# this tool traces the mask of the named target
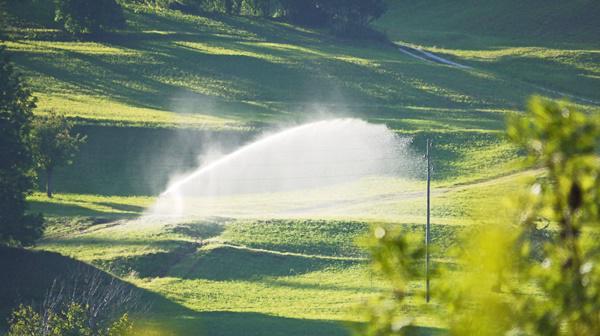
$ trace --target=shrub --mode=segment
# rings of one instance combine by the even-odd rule
[[[42,300],[34,305],[21,305],[14,310],[9,321],[9,336],[25,335],[38,336],[118,336],[133,335],[132,330],[133,326],[128,314],[132,312],[143,313],[149,307],[141,301],[141,293],[134,290],[132,286],[95,269],[80,267],[71,270],[69,276],[55,279]]]
[[[7,336],[21,336],[25,335],[34,336],[125,336],[132,335],[132,323],[126,313],[107,327],[101,327],[95,330],[89,326],[88,322],[90,318],[88,308],[72,301],[63,311],[46,310],[41,314],[37,312],[30,306],[21,305],[13,312],[9,321],[10,327]]]
[[[55,0],[56,6],[55,17],[55,21],[63,25],[64,29],[68,32],[75,35],[88,34],[99,34],[112,29],[124,27],[125,23],[122,7],[114,0]]]

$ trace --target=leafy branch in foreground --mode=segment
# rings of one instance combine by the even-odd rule
[[[543,245],[542,262],[526,264],[522,269],[526,279],[534,283],[541,295],[515,296],[520,312],[516,330],[526,334],[549,335],[591,335],[600,330],[600,250],[596,240],[600,226],[600,161],[598,155],[598,143],[600,132],[600,125],[594,116],[588,116],[566,104],[534,98],[529,105],[529,115],[525,117],[515,117],[509,121],[508,136],[526,152],[529,160],[545,169],[547,178],[532,185],[532,195],[522,209],[520,219],[527,232],[535,229],[541,218],[556,226],[555,237]],[[521,251],[530,254],[532,244],[521,238]]]
[[[451,333],[457,335],[591,335],[600,329],[600,279],[597,265],[600,260],[598,244],[594,242],[600,221],[600,162],[597,153],[600,130],[597,118],[577,111],[570,105],[535,97],[530,101],[527,115],[513,115],[508,121],[507,135],[525,154],[529,164],[542,170],[543,174],[523,187],[524,193],[515,192],[507,206],[497,210],[506,212],[505,216],[494,215],[499,219],[494,226],[481,226],[462,243],[464,247],[459,259],[464,269],[453,279],[443,279],[447,284],[443,298],[449,303],[449,324]]]
[[[406,335],[412,322],[409,316],[403,316],[401,305],[407,296],[415,294],[409,292],[409,282],[422,276],[422,266],[418,262],[424,255],[424,245],[417,236],[405,235],[399,230],[394,230],[380,226],[375,226],[370,233],[361,243],[371,252],[373,271],[377,274],[383,274],[390,285],[390,290],[372,299],[362,308],[362,312],[369,323],[359,326],[356,331],[357,335],[369,336],[388,335]]]
[[[437,287],[436,300],[447,305],[446,323],[452,335],[595,335],[600,328],[600,247],[598,243],[600,224],[600,159],[598,155],[598,142],[600,135],[600,125],[597,118],[577,111],[570,105],[537,98],[532,98],[526,115],[514,115],[509,119],[507,133],[509,138],[525,152],[528,162],[543,171],[542,175],[523,188],[525,194],[515,190],[506,206],[499,205],[486,216],[496,218],[495,225],[477,225],[457,243],[460,249],[455,258],[459,270],[448,268],[436,279]],[[408,266],[421,261],[417,245],[410,247],[407,239],[399,236],[392,239],[380,239],[371,249],[375,265],[395,288],[402,288],[417,275]],[[400,335],[405,327],[394,322],[406,320],[407,314],[401,309],[406,293],[402,289],[399,295],[385,301],[377,301],[371,306],[366,335]]]

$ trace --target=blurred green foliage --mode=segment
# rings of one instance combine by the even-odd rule
[[[416,235],[406,235],[401,230],[380,226],[374,226],[369,235],[360,242],[369,249],[373,260],[372,264],[374,271],[378,274],[384,274],[391,286],[378,297],[371,298],[363,310],[367,323],[356,328],[357,334],[373,336],[384,335],[407,335],[411,324],[411,317],[402,314],[402,310],[400,306],[408,295],[416,295],[408,292],[408,283],[421,277],[423,268],[419,261],[423,259],[425,252],[424,245]]]
[[[528,163],[542,170],[543,176],[534,180],[524,188],[524,193],[514,190],[507,205],[496,204],[495,213],[486,213],[487,218],[465,234],[456,253],[457,267],[444,267],[436,279],[435,301],[445,307],[446,322],[452,335],[595,335],[600,328],[600,251],[596,240],[600,218],[600,163],[597,146],[600,133],[600,125],[595,115],[590,116],[576,110],[571,105],[533,97],[530,102],[527,115],[514,115],[509,118],[507,135],[526,155]],[[406,298],[402,291],[405,283],[418,277],[412,266],[423,263],[419,244],[410,243],[410,239],[399,234],[389,236],[383,228],[375,228],[374,235],[380,239],[370,242],[373,265],[391,284],[396,294],[393,300],[379,300],[371,304],[367,314],[369,335],[402,335],[407,323],[397,321],[410,321],[410,314],[399,309]]]
[[[90,318],[85,307],[77,303],[72,303],[63,311],[58,311],[49,310],[39,313],[30,306],[26,306],[22,305],[14,311],[10,320],[10,327],[7,336],[22,336],[24,335],[37,336],[121,336],[132,335],[132,323],[126,313],[106,328],[99,328],[97,331],[90,327],[88,321]]]
[[[521,206],[520,220],[525,234],[536,229],[541,219],[556,225],[556,236],[550,241],[543,245],[542,263],[531,262],[518,265],[526,281],[535,283],[541,295],[535,296],[513,296],[519,313],[515,328],[522,334],[547,335],[592,335],[600,331],[600,274],[598,267],[600,256],[597,242],[588,241],[596,232],[600,223],[600,162],[597,155],[600,125],[596,116],[588,116],[565,104],[535,98],[529,103],[529,116],[512,118],[509,123],[508,136],[523,149],[532,163],[542,166],[548,172],[545,180],[533,184],[530,199]],[[531,244],[525,239],[519,239],[519,247],[525,259],[531,255]]]

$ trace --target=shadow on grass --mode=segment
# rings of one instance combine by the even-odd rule
[[[97,202],[93,204],[95,204],[112,208],[120,211],[129,213],[137,215],[141,215],[146,209],[145,207],[132,205],[123,204],[111,202]]]
[[[276,252],[255,250],[230,246],[218,246],[206,249],[198,249],[203,243],[198,243],[174,240],[166,240],[149,242],[140,240],[119,241],[110,239],[81,237],[72,239],[54,239],[49,243],[61,246],[83,246],[112,247],[133,250],[140,248],[149,248],[162,251],[139,255],[115,257],[109,260],[100,259],[92,262],[95,266],[120,276],[132,274],[142,278],[152,278],[170,276],[185,279],[203,279],[217,281],[242,280],[258,280],[262,281],[266,278],[275,277],[300,275],[325,269],[344,269],[358,265],[365,262],[360,260],[294,255]]]
[[[133,218],[141,214],[141,210],[139,213],[133,212],[125,213],[124,214],[120,208],[118,212],[108,211],[102,211],[77,205],[56,203],[49,201],[47,202],[34,200],[27,203],[30,205],[30,212],[35,213],[43,213],[44,215],[55,216],[74,216],[97,217],[102,217],[116,219]]]
[[[193,130],[133,127],[88,126],[76,126],[76,132],[87,135],[88,139],[74,159],[74,164],[57,170],[55,177],[56,192],[63,193],[91,194],[109,196],[147,196],[159,194],[167,185],[172,175],[192,170],[198,165],[197,158],[213,145],[226,153],[232,151],[240,145],[250,140],[255,134],[251,132],[217,132]],[[58,207],[57,211],[82,215],[91,215],[89,210],[78,208],[66,209]],[[45,182],[44,174],[40,174],[39,186],[43,186]],[[54,211],[54,206],[48,206],[43,210]],[[130,208],[121,210],[133,211],[144,210]],[[118,210],[113,204],[105,204]],[[78,209],[85,213],[77,213]]]
[[[295,255],[291,255],[226,246],[221,246],[201,251],[174,269],[171,275],[185,279],[195,279],[199,278],[218,281],[235,280],[250,280],[273,276],[289,276],[303,274],[329,268],[336,268],[341,269],[356,265],[359,261],[349,260],[341,260]]]
[[[20,304],[30,304],[35,306],[41,304],[54,282],[60,283],[64,281],[77,287],[86,286],[85,282],[90,281],[91,277],[80,276],[85,274],[93,276],[101,284],[107,284],[113,281],[136,294],[141,302],[147,302],[161,306],[178,307],[160,296],[115,278],[109,274],[80,261],[51,252],[14,248],[0,247],[0,265],[2,265],[2,272],[0,272],[0,314],[0,330],[5,329],[7,321],[11,311]],[[136,314],[135,310],[132,314]]]
[[[334,321],[289,318],[249,312],[196,312],[169,300],[158,294],[118,280],[117,281],[140,293],[143,301],[152,303],[150,311],[141,315],[133,313],[133,319],[136,327],[145,332],[156,331],[155,335],[208,335],[212,336],[241,335],[251,336],[256,335],[328,335],[350,335],[347,327],[353,324]],[[113,279],[112,275],[96,269],[92,266],[56,253],[23,249],[0,247],[0,264],[3,268],[0,277],[0,331],[6,330],[9,314],[19,303],[30,304],[39,304],[55,279],[73,276],[74,272],[90,271],[99,272],[104,279]],[[428,335],[439,334],[438,330],[427,328],[414,328],[414,335]]]

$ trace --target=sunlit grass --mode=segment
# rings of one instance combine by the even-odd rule
[[[395,122],[403,122],[403,131],[430,129],[448,129],[447,122],[424,114],[404,115],[406,109],[414,107],[429,109],[450,108],[459,113],[470,114],[479,110],[516,110],[530,93],[539,92],[539,88],[528,83],[515,83],[497,72],[466,71],[415,60],[388,46],[373,44],[352,44],[341,41],[327,40],[322,32],[292,28],[288,25],[261,19],[205,17],[166,10],[155,12],[143,6],[128,5],[129,29],[105,41],[92,42],[41,40],[26,34],[19,35],[19,29],[11,28],[16,37],[5,44],[39,99],[39,114],[52,109],[87,123],[147,126],[181,126],[205,129],[250,129],[257,122],[272,122],[293,120],[307,113],[317,113],[315,106],[326,105],[336,113],[360,114],[368,119],[380,119],[393,113]],[[433,51],[494,66],[508,58],[521,60],[537,57],[575,67],[591,81],[598,72],[595,49],[570,50],[516,47],[497,50],[444,48],[431,47]],[[472,119],[473,124],[488,122],[488,117]],[[552,74],[566,77],[571,71]],[[524,65],[515,69],[515,73],[528,67]],[[384,114],[378,106],[386,106]]]
[[[90,143],[70,167],[60,167],[56,180],[59,191],[50,199],[40,192],[29,196],[30,212],[44,212],[49,220],[48,232],[37,248],[54,251],[94,265],[187,309],[185,316],[161,306],[150,314],[149,329],[173,327],[182,335],[198,334],[197,325],[206,322],[221,325],[220,334],[244,334],[232,316],[215,317],[210,312],[264,314],[253,323],[256,328],[265,324],[265,319],[295,318],[304,327],[317,320],[362,321],[354,307],[386,286],[368,268],[366,256],[354,243],[373,224],[396,225],[420,234],[425,220],[425,183],[422,169],[411,179],[373,178],[313,191],[244,195],[198,200],[198,213],[176,224],[167,220],[139,218],[154,201],[172,173],[194,168],[188,165],[175,166],[160,156],[134,156],[143,150],[152,153],[168,135],[153,131],[122,142],[130,151],[118,149],[123,132],[134,132],[134,128],[183,128],[244,133],[326,117],[355,116],[376,123],[384,123],[400,135],[413,137],[412,149],[423,155],[425,138],[433,138],[432,218],[434,245],[443,247],[434,260],[448,262],[445,252],[462,228],[491,223],[505,197],[513,194],[524,181],[541,172],[520,172],[515,149],[502,138],[506,114],[520,112],[526,97],[544,87],[598,100],[599,56],[597,45],[580,41],[573,48],[545,45],[539,41],[505,44],[506,40],[447,31],[417,31],[402,28],[406,20],[384,19],[376,24],[388,31],[392,39],[410,43],[474,67],[469,71],[414,59],[384,45],[336,40],[322,31],[261,19],[194,15],[127,4],[128,28],[103,41],[52,40],[57,30],[25,27],[8,30],[15,38],[5,44],[38,100],[37,114],[43,115],[52,110],[63,113],[80,124],[90,125]],[[427,309],[421,299],[422,282],[410,283],[412,295],[404,308],[418,325],[443,327],[438,306]],[[170,171],[147,175],[146,167],[155,164]],[[119,133],[107,126],[136,126]],[[586,110],[594,109],[593,102],[577,101]],[[284,319],[278,329],[287,331],[288,321]],[[558,98],[562,93],[540,92]],[[435,26],[441,20],[426,20]]]
[[[390,7],[390,11],[375,24],[391,38],[401,44],[408,44],[472,67],[484,76],[524,84],[534,85],[538,93],[556,97],[565,97],[589,105],[599,106],[600,96],[597,89],[600,58],[600,46],[594,37],[599,27],[594,21],[599,9],[596,5],[583,6],[577,3],[554,3],[505,1],[501,2],[487,1],[467,9],[446,1],[425,1],[418,3],[394,2]],[[425,27],[417,28],[416,22],[428,22]],[[442,12],[449,12],[455,15],[438,16]],[[578,17],[576,24],[570,17]],[[518,7],[518,11],[511,10]]]
[[[193,312],[202,314],[213,312],[257,313],[286,318],[330,320],[346,323],[363,321],[356,310],[364,300],[374,296],[387,285],[369,268],[364,254],[356,244],[356,239],[366,233],[370,224],[386,222],[390,225],[405,225],[409,231],[422,232],[425,210],[423,194],[416,197],[388,201],[374,200],[356,206],[359,213],[367,213],[374,208],[380,216],[367,221],[294,219],[268,220],[223,218],[210,218],[175,224],[156,222],[125,221],[102,224],[76,224],[64,230],[54,230],[40,243],[39,248],[67,255],[116,273],[137,286],[155,292]],[[433,242],[443,251],[455,242],[457,231],[453,229],[480,223],[481,214],[490,214],[497,210],[496,206],[524,181],[540,173],[532,171],[472,184],[441,188],[434,187],[432,203]],[[110,211],[119,216],[127,215],[115,208],[107,209],[105,204],[148,206],[152,198],[79,195],[58,195],[45,206],[58,208],[75,204],[92,207],[96,210]],[[414,317],[417,326],[444,327],[440,306],[423,306],[423,283],[419,281],[410,284],[412,294],[403,308]],[[175,316],[166,311],[158,315],[149,315],[152,321],[165,321]],[[419,190],[421,185],[398,181],[397,187],[404,187],[408,190]],[[193,330],[196,319],[179,322],[181,328]],[[385,188],[361,191],[371,195],[384,192]],[[44,201],[44,195],[34,195],[31,200]],[[383,187],[393,181],[381,181]],[[277,200],[279,195],[273,195],[271,201]],[[441,253],[435,260],[443,260]],[[76,213],[67,214],[73,219]]]
[[[38,105],[37,114],[44,115],[51,111],[59,112],[84,124],[88,123],[93,124],[154,127],[161,126],[202,128],[209,130],[247,130],[248,126],[237,120],[220,117],[215,115],[198,113],[173,113],[166,111],[129,105],[103,96],[76,95],[68,94],[64,95],[54,94],[50,95],[44,94],[38,94]],[[212,114],[212,111],[205,111]]]

